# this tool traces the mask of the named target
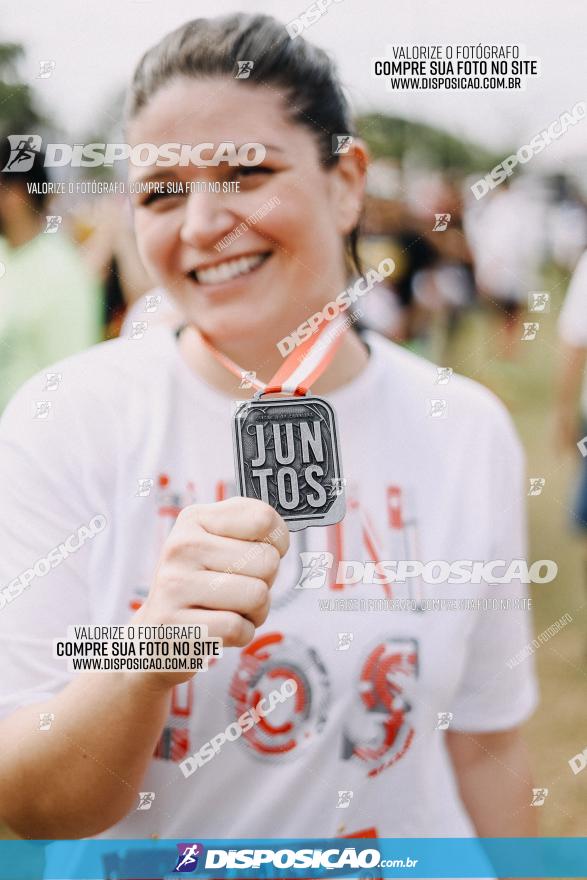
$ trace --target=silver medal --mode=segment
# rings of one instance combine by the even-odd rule
[[[323,526],[339,522],[345,516],[345,497],[335,412],[327,400],[311,395],[261,400],[263,392],[257,392],[253,400],[239,402],[233,417],[235,462],[238,491],[241,496],[257,498],[273,506],[287,523],[291,532],[311,526]]]

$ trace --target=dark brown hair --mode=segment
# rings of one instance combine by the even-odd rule
[[[285,27],[271,16],[240,13],[221,17],[194,19],[169,34],[144,54],[136,69],[127,100],[126,117],[131,120],[159,89],[176,77],[196,78],[218,76],[235,76],[238,61],[246,60],[254,62],[249,77],[241,82],[282,89],[290,114],[295,121],[308,127],[316,138],[321,162],[326,169],[334,166],[340,159],[333,151],[333,139],[336,134],[353,134],[353,125],[348,104],[339,82],[334,64],[324,51],[308,43],[302,38],[291,39]],[[358,226],[347,237],[348,254],[357,272],[362,273],[357,251],[358,231]]]

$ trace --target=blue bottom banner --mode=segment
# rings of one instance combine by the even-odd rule
[[[587,877],[587,838],[511,838],[489,839],[452,838],[357,838],[350,839],[270,839],[150,840],[0,841],[0,880],[166,880],[183,875],[194,878],[255,878],[265,880],[328,878],[433,878],[564,878]]]

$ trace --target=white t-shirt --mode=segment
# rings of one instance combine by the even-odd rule
[[[560,336],[565,343],[571,346],[579,348],[587,348],[587,253],[584,253],[577,264],[560,313],[558,328]],[[587,379],[584,380],[581,399],[581,409],[583,414],[587,419]]]
[[[357,611],[332,609],[331,600],[406,598],[415,586],[362,584],[299,589],[300,552],[326,551],[343,560],[370,560],[374,532],[385,559],[482,560],[525,557],[522,452],[506,411],[490,392],[466,378],[453,376],[446,386],[437,386],[435,366],[369,332],[370,360],[361,375],[328,397],[336,409],[349,504],[342,524],[295,533],[273,589],[273,608],[248,649],[232,649],[175,694],[174,709],[141,788],[156,795],[150,809],[135,810],[103,836],[125,838],[328,837],[366,832],[380,836],[465,836],[474,832],[457,794],[437,714],[452,712],[451,727],[462,731],[495,731],[519,724],[536,706],[536,689],[531,660],[515,665],[506,662],[531,640],[527,610]],[[51,643],[73,624],[122,624],[147,594],[161,547],[179,508],[191,502],[211,502],[235,493],[230,398],[210,388],[182,361],[173,332],[159,326],[138,339],[115,339],[60,363],[61,387],[47,393],[42,375],[28,382],[9,406],[0,425],[0,588],[7,584],[99,513],[107,517],[106,528],[0,608],[1,665],[0,713],[53,694],[66,683],[65,660],[51,660]],[[210,740],[264,694],[293,676],[299,691],[245,736],[224,745],[220,754],[185,779],[177,764]],[[425,598],[525,597],[526,588],[517,582],[506,585],[419,585]],[[429,417],[430,399],[447,399],[446,419]],[[47,418],[32,418],[39,400],[51,402]],[[116,725],[116,717],[96,717],[96,725]],[[368,543],[362,524],[369,521]]]

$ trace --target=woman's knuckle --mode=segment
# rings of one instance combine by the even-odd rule
[[[262,609],[267,601],[269,589],[266,583],[260,579],[251,579],[249,586],[249,601],[252,610]]]
[[[255,525],[258,533],[264,536],[270,532],[273,526],[274,518],[274,512],[268,505],[264,505],[257,508],[255,512]]]

